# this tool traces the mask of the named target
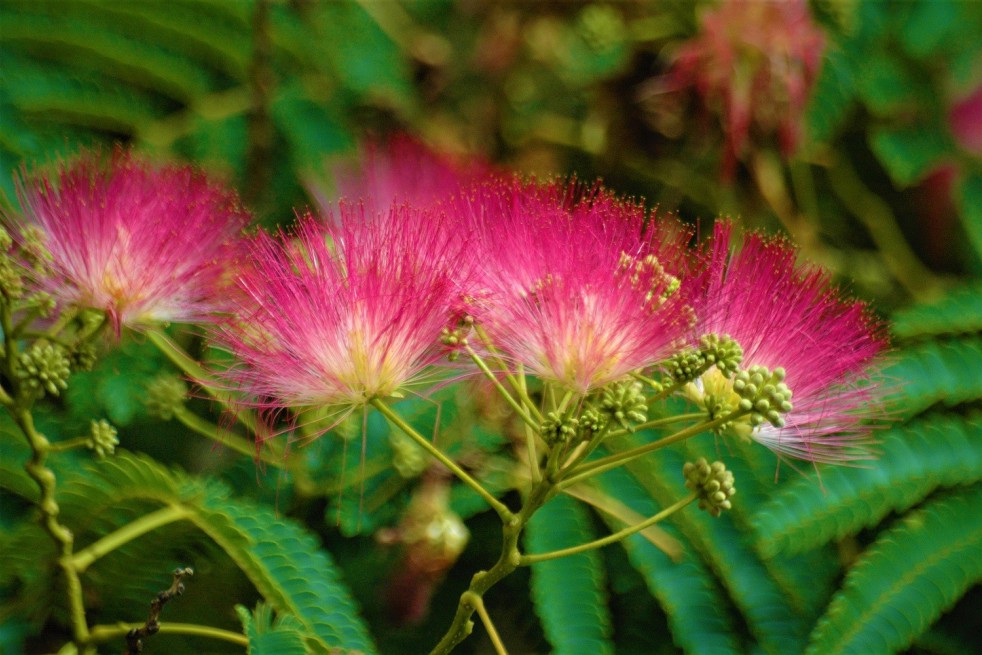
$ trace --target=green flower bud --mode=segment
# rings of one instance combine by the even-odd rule
[[[91,371],[97,360],[97,351],[95,346],[89,342],[81,342],[74,345],[69,352],[69,356],[71,367],[73,371]]]
[[[164,374],[152,379],[147,386],[147,392],[144,403],[149,414],[164,420],[170,420],[178,410],[183,407],[188,390],[187,385],[183,380],[174,375]]]
[[[540,427],[540,434],[547,443],[552,444],[565,442],[575,438],[578,431],[580,422],[578,418],[564,416],[554,411],[547,414]]]
[[[647,402],[643,392],[642,383],[635,381],[626,382],[617,382],[607,386],[601,391],[599,409],[611,420],[615,421],[626,430],[633,430],[633,424],[646,422],[647,418]]]
[[[97,421],[93,420],[90,426],[90,435],[85,445],[95,452],[97,456],[101,458],[114,453],[115,448],[119,443],[117,436],[117,430],[105,420],[101,420]]]
[[[17,373],[23,387],[28,395],[35,398],[40,398],[46,393],[53,396],[58,396],[62,390],[67,389],[67,383],[71,370],[71,364],[66,349],[59,344],[43,343],[34,343],[30,349],[20,355],[19,366]]]
[[[778,428],[785,426],[783,415],[792,410],[794,406],[791,402],[792,392],[784,381],[786,374],[784,368],[778,367],[771,371],[761,366],[754,366],[747,370],[736,372],[733,381],[733,390],[741,399],[740,408],[752,409],[749,418],[750,427],[755,427],[767,422]]]
[[[390,431],[389,439],[393,452],[392,463],[398,474],[405,479],[414,478],[424,471],[428,464],[427,454],[409,437],[398,431]]]
[[[733,473],[727,470],[722,462],[718,461],[709,464],[705,458],[700,458],[695,462],[687,462],[683,468],[683,473],[686,479],[685,486],[696,494],[699,500],[698,507],[717,518],[723,511],[732,508],[730,499],[736,492]]]

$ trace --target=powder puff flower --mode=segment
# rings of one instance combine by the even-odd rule
[[[360,162],[338,165],[333,172],[338,196],[352,202],[361,201],[371,213],[384,211],[396,203],[409,203],[417,207],[429,207],[475,182],[492,174],[492,166],[476,158],[464,159],[436,151],[410,136],[398,133],[384,141],[370,141],[361,148]],[[329,212],[332,204],[317,183],[310,185],[310,190],[324,213]]]
[[[729,378],[714,368],[686,387],[686,396],[707,408],[713,419],[737,409],[742,398],[752,400],[757,421],[747,415],[723,426],[723,431],[754,439],[778,453],[807,460],[833,463],[869,457],[862,422],[876,413],[877,384],[871,379],[871,364],[885,346],[881,327],[862,303],[843,298],[830,284],[829,275],[817,267],[796,265],[797,251],[785,240],[747,233],[741,247],[733,253],[733,227],[725,222],[717,224],[701,278],[693,281],[701,296],[695,300],[700,334],[728,335],[743,348],[742,371]]]
[[[784,0],[777,2],[750,0],[724,0],[701,16],[701,32],[679,49],[672,73],[677,83],[694,85],[710,109],[719,113],[727,133],[727,146],[724,162],[724,175],[731,177],[737,160],[743,155],[754,129],[757,138],[776,135],[785,154],[790,155],[798,144],[803,114],[808,95],[820,69],[825,42],[824,35],[812,20],[805,0]]]
[[[229,386],[243,393],[246,403],[265,409],[290,408],[340,408],[345,411],[379,398],[401,395],[406,386],[421,381],[430,366],[441,360],[440,335],[450,320],[450,308],[461,293],[447,271],[463,249],[437,218],[406,206],[395,208],[381,220],[366,221],[361,210],[342,204],[338,218],[323,222],[308,216],[301,218],[294,233],[276,238],[261,232],[250,243],[251,265],[240,273],[235,282],[240,306],[233,319],[220,327],[215,336],[216,344],[230,351],[240,363],[224,373]]]
[[[471,314],[506,360],[582,396],[663,359],[684,339],[692,320],[678,283],[689,233],[673,221],[647,216],[641,205],[621,200],[604,191],[584,189],[558,183],[542,186],[515,181],[488,184],[466,196],[453,211],[471,221],[478,243],[476,261],[480,268],[476,275]]]
[[[238,235],[250,219],[232,192],[218,185],[190,166],[154,165],[135,154],[118,149],[109,158],[88,152],[70,164],[62,165],[54,176],[23,180],[17,193],[24,212],[23,221],[3,216],[17,239],[28,238],[28,232],[36,232],[50,256],[46,272],[37,284],[63,306],[105,310],[117,331],[123,325],[134,327],[154,322],[189,322],[207,320],[216,307],[216,288],[224,273],[219,263],[228,259]]]

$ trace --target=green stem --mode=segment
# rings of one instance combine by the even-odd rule
[[[278,456],[274,453],[268,453],[262,448],[257,449],[255,445],[242,437],[229,431],[222,431],[214,424],[200,417],[182,406],[174,409],[174,417],[187,428],[219,444],[237,452],[259,460],[275,468],[285,469],[286,465],[282,456]]]
[[[497,655],[508,655],[507,651],[502,642],[484,604],[482,597],[470,592],[465,592],[468,602],[474,606],[475,610],[481,619],[483,623]]]
[[[616,468],[634,459],[712,429],[747,414],[750,410],[739,410],[713,420],[697,424],[684,429],[674,434],[651,443],[587,463],[571,471],[569,476],[564,478],[558,485],[559,490],[566,488],[587,478]],[[628,430],[618,430],[608,434],[608,438],[628,434]],[[647,424],[642,424],[639,429]]]
[[[531,417],[526,408],[519,404],[504,387],[480,356],[468,345],[466,349],[470,357],[484,374],[492,383],[500,394],[525,423],[533,429],[538,429],[538,423]]]
[[[49,444],[49,453],[62,452],[85,446],[89,443],[89,437],[83,436]]]
[[[378,410],[392,423],[451,471],[455,475],[483,498],[499,515],[505,523],[513,519],[512,512],[443,452],[421,435],[380,399],[372,399],[371,404]]]
[[[627,537],[642,531],[663,520],[672,514],[680,510],[698,498],[695,494],[690,494],[657,514],[635,525],[627,527],[617,532],[602,538],[583,544],[559,550],[538,554],[529,554],[521,557],[520,564],[525,566],[541,562],[573,555],[599,548],[621,541]]]
[[[158,634],[178,634],[203,637],[224,641],[245,647],[249,645],[248,639],[245,635],[235,632],[203,625],[183,623],[172,623],[168,622],[159,624]],[[132,630],[141,628],[144,624],[134,623],[120,623],[115,625],[97,625],[92,628],[90,638],[90,643],[102,643],[123,637]]]
[[[527,408],[530,414],[540,424],[543,418],[538,408],[528,395],[525,383],[525,378],[521,363],[518,365],[519,371],[517,376],[512,374],[502,360],[487,334],[480,325],[475,325],[474,329],[492,356],[495,364],[502,372],[506,380]]]
[[[77,573],[82,573],[98,559],[139,537],[167,524],[187,518],[191,513],[184,506],[174,504],[145,515],[98,540],[87,547],[75,553],[71,558],[72,563]]]
[[[207,370],[191,357],[163,331],[155,328],[147,328],[143,333],[167,358],[197,383],[213,398],[226,407],[233,408],[235,404],[233,395],[208,383],[212,376]],[[236,406],[234,412],[235,418],[251,431],[256,434],[258,424],[253,414]]]

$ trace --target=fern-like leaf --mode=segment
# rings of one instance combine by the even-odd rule
[[[792,610],[792,603],[751,547],[747,539],[727,514],[714,518],[690,506],[672,517],[685,535],[719,576],[734,602],[743,614],[753,635],[765,652],[783,655],[803,650],[806,627],[803,618]],[[685,458],[674,450],[668,449],[628,465],[628,469],[660,505],[665,506],[688,494],[682,473]],[[639,445],[642,434],[615,440],[618,451]]]
[[[892,511],[905,511],[939,486],[952,486],[982,479],[982,416],[939,415],[899,426],[882,435],[882,457],[867,468],[832,467],[822,470],[821,486],[814,480],[801,478],[781,487],[756,513],[753,519],[758,550],[768,557],[780,553],[797,553],[876,524]]]
[[[181,473],[168,470],[147,457],[118,452],[113,458],[84,468],[64,486],[62,507],[65,519],[71,525],[94,521],[94,516],[128,500],[148,499],[167,504],[178,503],[190,511],[189,519],[231,558],[272,606],[280,612],[292,614],[302,625],[312,648],[317,652],[327,652],[334,647],[374,653],[374,646],[349,594],[338,576],[333,562],[312,537],[291,521],[278,517],[267,508],[249,502],[228,498],[229,491],[224,485],[211,481],[201,481]]]
[[[897,312],[893,316],[892,333],[900,339],[940,335],[977,332],[982,331],[982,284],[976,282],[950,290],[943,298],[933,303],[919,305]]]
[[[696,556],[691,545],[685,542],[681,561],[676,562],[641,535],[633,535],[622,542],[631,563],[642,576],[650,592],[665,610],[674,642],[689,655],[698,655],[740,651],[740,643],[735,637],[736,630],[726,610],[726,603],[719,602],[725,593],[720,587],[712,573]],[[600,477],[593,482],[607,494],[616,498],[632,509],[646,516],[652,515],[660,509],[651,498],[625,470],[614,470]],[[606,515],[602,515],[612,531],[621,529],[625,526]],[[680,537],[674,528],[667,525],[666,530],[675,537]]]
[[[308,652],[305,646],[302,626],[291,615],[283,615],[275,620],[272,608],[264,603],[259,603],[253,613],[239,604],[235,609],[243,625],[243,631],[249,641],[247,655],[304,655]]]
[[[895,390],[889,399],[891,406],[904,415],[911,416],[937,403],[950,407],[962,403],[982,398],[982,377],[979,373],[982,368],[982,336],[942,341],[929,341],[908,347],[899,354],[899,358],[884,371],[885,379],[895,381]]]
[[[982,582],[982,539],[982,483],[932,500],[880,535],[848,573],[842,589],[813,633],[808,651],[809,655],[887,653],[902,650],[924,631],[972,585]]]
[[[545,633],[556,655],[577,655],[581,653],[609,654],[615,652],[610,639],[611,621],[606,604],[604,571],[599,553],[595,550],[537,563],[532,566],[532,596]],[[559,495],[534,515],[528,524],[525,542],[529,553],[543,553],[584,543],[596,538],[589,524],[589,515],[583,506],[569,497]]]

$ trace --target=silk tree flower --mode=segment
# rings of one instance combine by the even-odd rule
[[[491,176],[493,169],[488,163],[476,158],[461,158],[434,150],[420,141],[406,134],[396,134],[383,141],[369,141],[361,148],[360,161],[336,165],[333,172],[337,196],[350,202],[360,201],[372,212],[383,212],[396,203],[408,203],[418,207],[431,206],[479,180]],[[312,183],[307,186],[323,212],[328,213],[333,204],[321,184]]]
[[[342,204],[338,216],[323,221],[307,215],[300,219],[293,233],[274,237],[261,232],[249,242],[251,265],[238,274],[235,284],[238,308],[233,318],[220,326],[213,338],[217,345],[230,351],[239,363],[223,373],[229,387],[242,393],[244,403],[263,409],[339,409],[341,414],[378,398],[400,396],[410,386],[426,382],[431,369],[444,355],[438,341],[461,291],[448,272],[462,253],[462,243],[446,229],[439,217],[405,206],[394,208],[381,220],[366,220],[362,209]]]
[[[475,258],[478,265],[469,311],[507,361],[582,396],[663,359],[688,336],[692,315],[685,303],[684,285],[679,288],[689,233],[675,221],[648,215],[640,204],[618,199],[606,191],[557,182],[544,186],[518,181],[501,181],[488,184],[466,195],[452,211],[469,221],[478,243]]]
[[[85,153],[69,164],[62,164],[51,177],[40,176],[20,181],[18,195],[24,214],[22,218],[2,217],[19,240],[38,236],[50,257],[44,274],[36,283],[63,307],[90,308],[105,311],[118,332],[121,325],[133,327],[159,322],[193,322],[211,320],[224,270],[220,263],[228,260],[235,249],[236,240],[249,219],[235,195],[190,166],[155,165],[136,154],[118,148],[107,158],[95,152]]]
[[[737,160],[741,158],[751,141],[776,137],[785,155],[790,156],[797,147],[808,95],[820,69],[825,42],[824,34],[812,20],[806,0],[783,0],[779,2],[752,0],[724,0],[701,15],[701,32],[678,49],[672,73],[676,84],[694,85],[709,109],[719,114],[726,132],[727,145],[724,158],[724,176],[732,178]]]
[[[864,304],[843,297],[830,283],[829,274],[815,266],[796,264],[797,250],[786,241],[753,233],[745,235],[742,245],[734,251],[733,226],[727,222],[718,223],[706,253],[705,269],[692,282],[699,289],[695,304],[700,334],[728,335],[743,348],[742,370],[746,372],[760,366],[764,384],[791,391],[789,412],[754,426],[746,416],[723,427],[725,431],[759,442],[780,454],[820,462],[839,462],[868,458],[868,429],[863,422],[878,413],[878,386],[871,369],[877,356],[885,349],[882,325],[870,315]],[[709,410],[711,414],[726,414],[738,407],[741,397],[734,388],[738,377],[749,377],[747,373],[727,377],[714,368],[686,387],[686,395]]]

